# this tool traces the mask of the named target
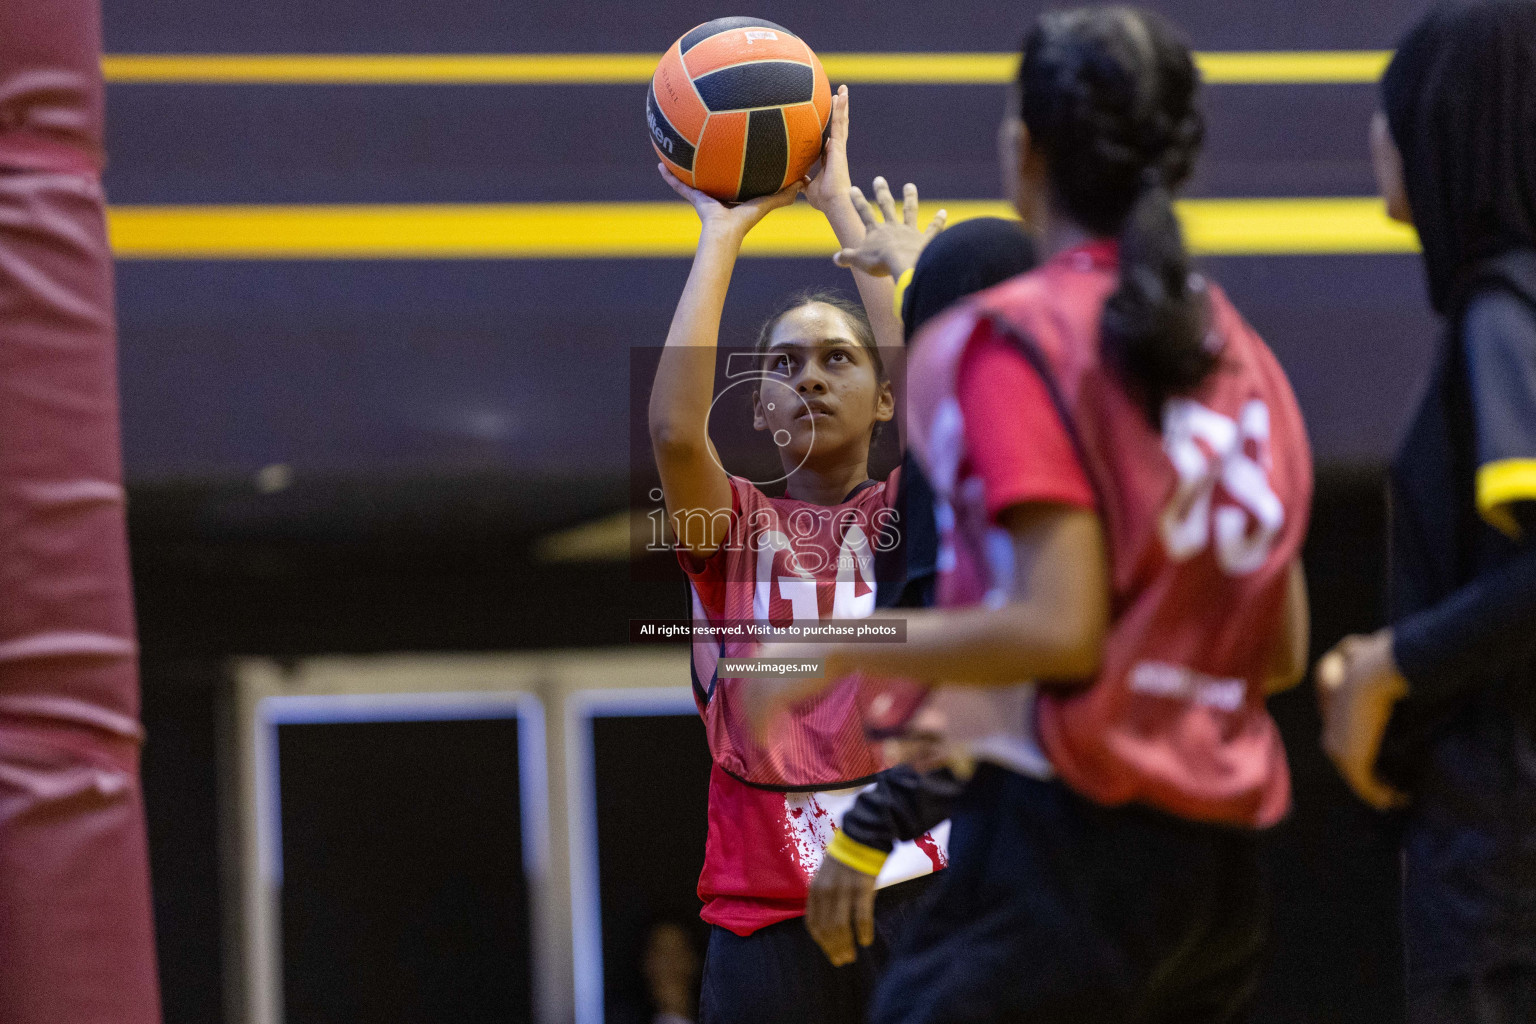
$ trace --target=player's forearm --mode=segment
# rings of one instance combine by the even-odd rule
[[[890,382],[895,403],[895,422],[899,447],[904,452],[906,448],[906,380],[903,323],[894,310],[894,280],[889,277],[876,277],[857,270],[852,270],[855,283],[870,323],[876,346],[881,353],[887,378]]]
[[[860,794],[845,816],[842,828],[855,842],[887,854],[897,841],[912,841],[948,818],[954,802],[963,786],[947,768],[931,773],[922,773],[907,765],[900,765],[881,773],[873,787]]]
[[[1446,699],[1529,658],[1536,646],[1530,623],[1536,622],[1536,547],[1528,548],[1503,565],[1482,574],[1438,604],[1394,624],[1393,655],[1415,696],[1433,701]]]
[[[888,276],[875,276],[853,268],[852,273],[859,296],[869,318],[877,346],[886,351],[902,348],[904,342],[903,324],[894,309],[894,279]],[[856,248],[864,241],[865,227],[847,194],[844,190],[822,210],[842,249]]]
[[[911,614],[904,644],[844,646],[832,656],[839,672],[856,669],[879,675],[906,676],[937,682],[988,685],[1007,685],[1027,681],[1076,683],[1091,678],[1099,668],[1105,627],[1091,615],[1078,615],[1037,602],[1019,602],[996,609],[978,607]]]
[[[1310,644],[1310,617],[1308,595],[1301,560],[1296,558],[1288,571],[1287,589],[1282,627],[1265,682],[1267,694],[1282,692],[1298,684],[1306,675]]]
[[[904,347],[904,332],[902,322],[894,309],[894,280],[887,276],[876,277],[854,269],[852,274],[862,303],[867,313],[877,346],[884,352],[898,352]],[[895,371],[895,367],[887,366],[888,371]]]
[[[649,423],[653,441],[659,444],[673,443],[682,437],[701,444],[713,396],[715,359],[721,316],[741,241],[739,233],[705,226],[685,287],[679,300],[660,358],[650,397]]]
[[[895,280],[888,276],[875,276],[856,269],[851,269],[857,291],[870,323],[876,346],[884,357],[886,371],[891,381],[896,402],[896,423],[900,445],[905,450],[905,368],[901,358],[890,358],[904,348],[904,326],[894,307]],[[841,249],[856,248],[864,240],[865,228],[845,189],[840,191],[837,197],[822,210],[832,228]]]

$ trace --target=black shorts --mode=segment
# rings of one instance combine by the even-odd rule
[[[931,891],[934,876],[925,876],[879,890],[875,905],[875,943],[860,950],[856,963],[834,968],[798,917],[775,924],[743,937],[715,925],[711,930],[701,981],[699,1024],[863,1024],[875,981],[887,961],[894,937],[912,918],[925,893]]]
[[[1192,823],[1141,806],[1106,808],[1085,800],[1060,783],[1037,781],[999,768],[981,766],[951,818],[950,864],[899,943],[877,992],[871,1019],[876,1024],[1099,1024],[1226,1024],[1245,1020],[1258,982],[1267,928],[1265,887],[1260,872],[1255,833]]]

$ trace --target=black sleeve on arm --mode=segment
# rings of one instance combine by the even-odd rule
[[[1536,645],[1536,309],[1506,289],[1482,293],[1468,308],[1463,330],[1467,378],[1475,420],[1477,476],[1475,501],[1486,522],[1512,537],[1521,547],[1510,560],[1485,572],[1440,603],[1394,625],[1394,656],[1416,695],[1436,701],[1527,656]]]
[[[865,846],[888,853],[898,841],[914,840],[949,817],[951,807],[964,785],[947,768],[923,774],[909,765],[900,765],[881,773],[871,788],[860,794],[843,819],[842,828],[849,838]]]
[[[1516,558],[1481,576],[1434,607],[1399,622],[1394,629],[1394,656],[1413,693],[1432,702],[1454,695],[1458,690],[1527,656],[1536,646],[1536,548],[1527,547]],[[1528,532],[1536,523],[1536,516],[1521,514]]]

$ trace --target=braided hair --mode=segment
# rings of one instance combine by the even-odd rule
[[[1215,367],[1219,355],[1205,344],[1207,312],[1202,283],[1192,272],[1172,203],[1173,192],[1189,175],[1204,135],[1204,120],[1194,101],[1199,79],[1188,45],[1169,22],[1152,12],[1124,6],[1047,13],[1026,33],[1017,84],[1020,114],[1034,146],[1045,156],[1053,197],[1065,213],[1093,233],[1120,237],[1120,281],[1102,313],[1101,352],[1139,398],[1155,427],[1166,398],[1195,389]]]

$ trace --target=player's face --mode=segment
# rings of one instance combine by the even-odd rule
[[[754,403],[754,428],[770,432],[788,465],[798,465],[805,460],[853,455],[858,448],[866,453],[874,423],[892,419],[894,404],[889,386],[880,381],[872,355],[858,339],[843,313],[834,307],[815,302],[798,308],[781,317],[772,332],[763,359],[764,376]]]
[[[1028,227],[1038,228],[1042,222],[1042,211],[1046,198],[1046,182],[1043,163],[1038,154],[1031,149],[1028,130],[1020,116],[1017,89],[1009,87],[1006,109],[998,130],[998,145],[999,167],[1005,197]]]
[[[1380,193],[1385,201],[1388,216],[1405,223],[1412,223],[1412,216],[1407,197],[1401,155],[1392,137],[1386,115],[1379,110],[1374,116],[1370,126],[1369,137],[1373,168]]]

